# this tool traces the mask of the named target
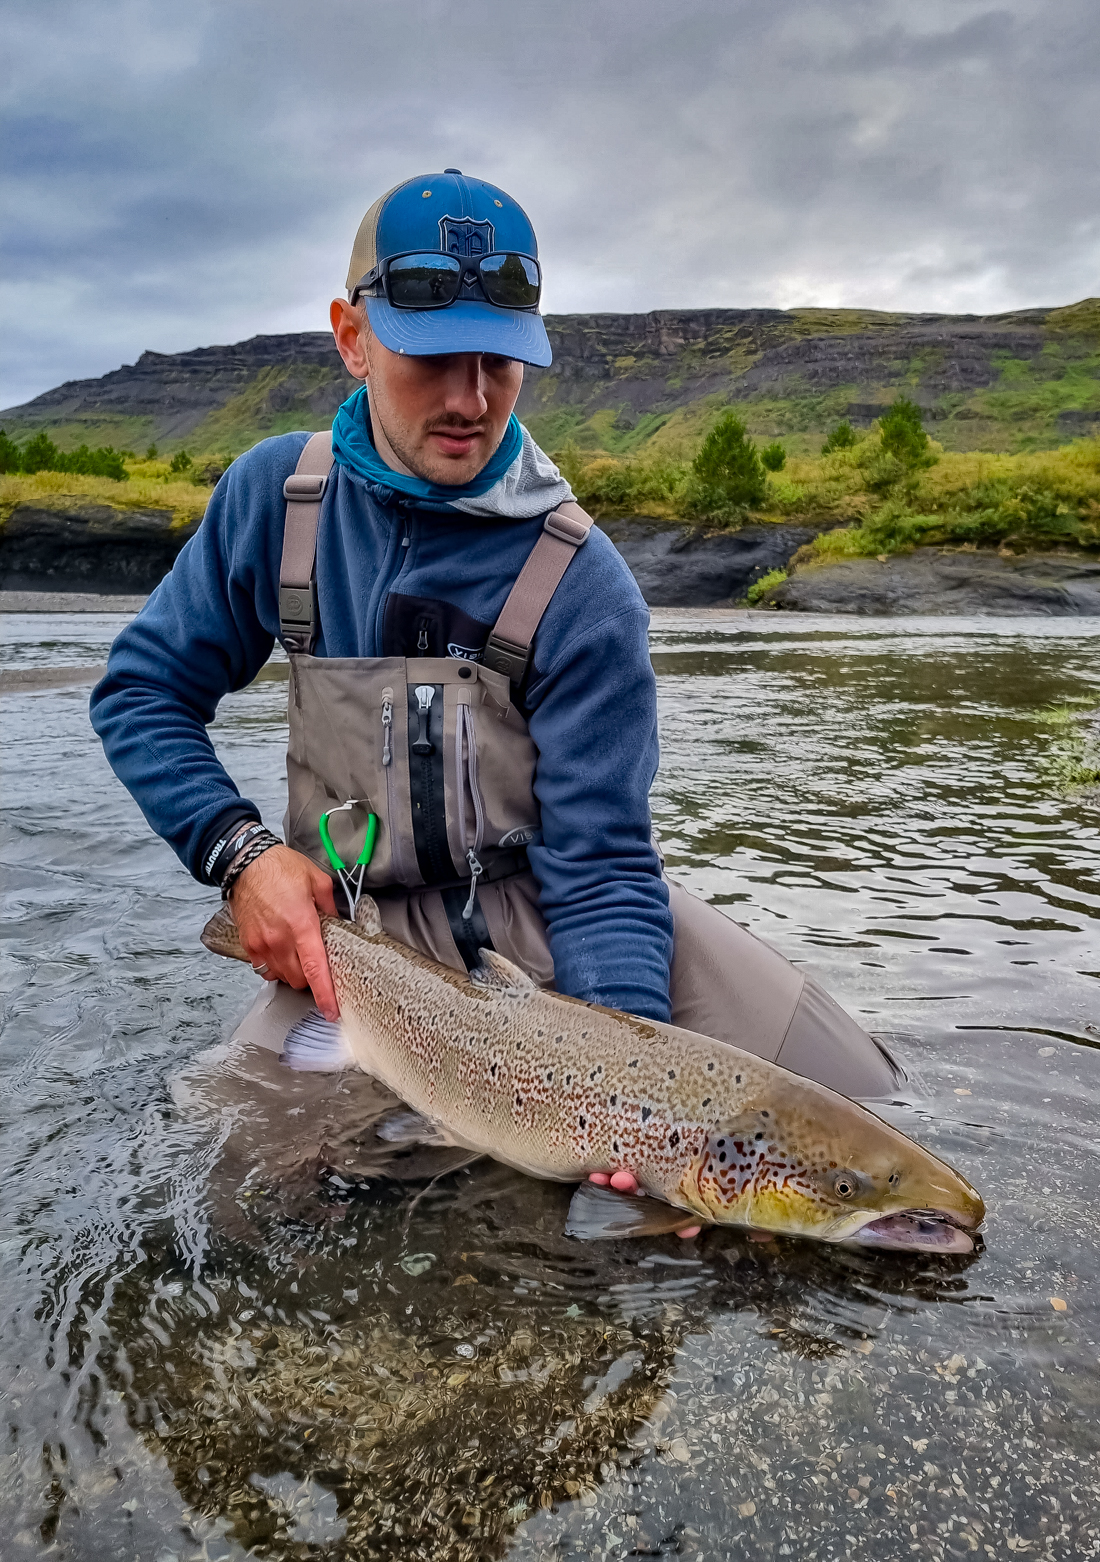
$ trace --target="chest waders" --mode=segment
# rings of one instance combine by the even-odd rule
[[[318,829],[324,814],[334,850],[345,863],[356,863],[372,813],[378,822],[374,846],[361,887],[375,898],[387,933],[452,969],[473,968],[481,947],[492,947],[545,986],[553,986],[553,961],[525,846],[541,832],[540,811],[533,789],[538,754],[512,695],[529,668],[535,634],[549,601],[593,523],[576,504],[564,505],[548,517],[477,662],[453,656],[334,658],[312,656],[319,626],[314,570],[318,521],[332,463],[330,434],[313,434],[283,489],[287,505],[280,583],[280,632],[289,656],[286,842],[328,872],[333,871]],[[673,1023],[741,1047],[857,1098],[893,1095],[900,1081],[896,1065],[816,982],[723,913],[669,881],[675,940],[670,989]],[[275,1047],[311,999],[271,983],[237,1034]]]

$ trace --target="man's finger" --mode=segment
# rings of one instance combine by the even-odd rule
[[[339,1007],[332,982],[331,973],[318,925],[315,930],[311,930],[298,938],[297,952],[305,978],[312,991],[318,1007],[327,1020],[336,1021],[339,1017]]]
[[[319,910],[327,915],[336,917],[336,910],[334,891],[334,882],[327,874],[318,873],[313,884],[313,898]]]
[[[610,1186],[618,1191],[629,1194],[636,1193],[638,1188],[637,1178],[627,1170],[618,1170],[610,1178]]]

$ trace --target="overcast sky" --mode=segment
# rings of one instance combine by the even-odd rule
[[[342,287],[355,228],[369,203],[398,180],[451,165],[503,185],[527,208],[541,241],[547,312],[802,304],[981,312],[1070,302],[1100,291],[1100,151],[1097,108],[1100,6],[1090,0],[474,0],[1,0],[8,79],[4,92],[2,406],[132,360],[145,348],[171,352],[266,332],[326,328],[328,300]]]

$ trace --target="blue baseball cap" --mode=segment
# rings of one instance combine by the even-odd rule
[[[511,252],[537,259],[537,243],[531,223],[518,203],[495,185],[463,176],[457,169],[406,180],[382,196],[365,214],[355,239],[346,285],[353,303],[363,279],[392,257],[419,252],[440,252],[475,261],[490,253]],[[383,295],[361,292],[372,330],[384,346],[394,352],[414,356],[475,352],[497,354],[543,368],[552,364],[552,352],[541,315],[534,310],[503,308],[488,302],[478,284],[476,296],[461,296],[445,307],[430,309],[397,308]]]

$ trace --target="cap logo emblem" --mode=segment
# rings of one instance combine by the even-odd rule
[[[492,251],[494,246],[494,226],[491,222],[460,219],[445,216],[439,220],[441,239],[441,250],[458,258],[478,259]]]

